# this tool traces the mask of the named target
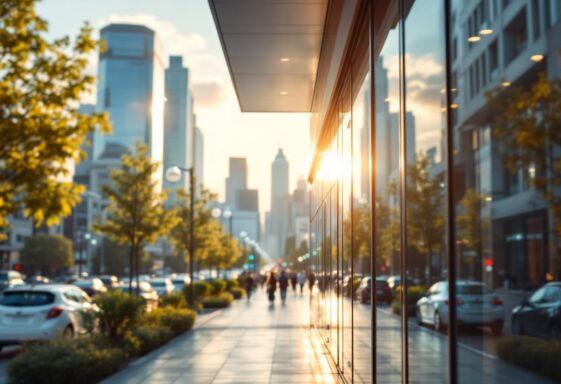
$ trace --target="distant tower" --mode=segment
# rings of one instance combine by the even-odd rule
[[[226,204],[232,209],[239,209],[237,195],[239,191],[247,189],[247,162],[246,158],[229,158],[229,175],[226,180]]]
[[[164,97],[164,66],[155,32],[145,26],[124,24],[110,24],[100,30],[100,38],[106,42],[107,49],[99,55],[96,111],[101,112],[108,112],[112,126],[112,134],[108,135],[97,134],[94,141],[93,160],[97,160],[108,144],[112,144],[113,152],[119,147],[121,153],[132,147],[136,139],[148,145],[150,158],[154,161],[163,162],[163,119]],[[161,170],[157,176],[161,182],[163,174]]]
[[[170,166],[175,165],[185,168],[189,167],[193,164],[194,154],[194,144],[195,135],[192,114],[192,99],[189,88],[189,72],[187,68],[182,65],[182,56],[170,56],[169,61],[169,66],[165,72],[165,95],[166,99],[165,106],[164,141],[164,169],[168,169]],[[186,189],[188,186],[188,177],[183,173],[178,183],[171,183],[164,179],[164,187],[171,191],[180,187]],[[170,199],[173,199],[173,194],[170,194]],[[198,179],[201,177],[196,173]]]
[[[278,152],[272,164],[271,212],[270,221],[270,235],[273,239],[270,243],[273,248],[269,251],[274,255],[274,258],[282,258],[284,255],[284,249],[285,241],[288,235],[289,225],[289,202],[290,198],[289,191],[289,164],[284,154],[282,149],[279,148]]]

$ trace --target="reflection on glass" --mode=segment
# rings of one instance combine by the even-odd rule
[[[451,64],[452,76],[457,92],[453,92],[453,103],[459,106],[453,112],[455,188],[453,192],[456,212],[456,259],[459,280],[457,298],[458,320],[461,326],[458,330],[458,365],[460,382],[504,383],[546,383],[547,372],[548,344],[534,344],[534,352],[530,352],[529,341],[510,336],[527,335],[542,339],[560,338],[561,326],[558,315],[561,304],[560,263],[558,241],[561,230],[561,161],[561,130],[561,61],[553,58],[561,43],[548,44],[552,36],[558,36],[560,2],[554,1],[509,1],[502,7],[494,7],[492,2],[483,2],[475,10],[459,0],[453,2],[451,25],[453,38],[464,40],[467,24],[483,20],[493,31],[492,35],[482,36],[476,50],[467,44],[458,44],[456,57]],[[508,366],[503,360],[518,363],[520,367]],[[467,290],[463,287],[484,287],[480,290]],[[550,374],[549,378],[558,381],[561,377]],[[558,367],[550,366],[551,372],[558,371]]]

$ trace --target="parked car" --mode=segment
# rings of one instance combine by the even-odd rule
[[[15,271],[0,271],[0,291],[16,286],[25,284],[22,276],[19,272]]]
[[[360,274],[355,274],[353,275],[349,275],[344,278],[343,283],[343,295],[347,297],[351,297],[352,293],[357,289],[353,287],[358,287],[362,279],[362,275]]]
[[[376,289],[375,294],[377,303],[383,303],[390,304],[392,300],[392,296],[391,291],[388,285],[386,277],[376,277]],[[356,291],[355,295],[361,303],[366,304],[371,304],[371,277],[367,276],[362,279],[359,286]]]
[[[387,282],[389,287],[391,290],[393,295],[395,296],[395,293],[397,289],[401,284],[401,276],[399,275],[394,275],[387,278]],[[417,285],[419,284],[419,280],[408,276],[407,281],[407,285],[410,286]]]
[[[500,298],[489,288],[481,282],[475,281],[458,281],[456,287],[457,320],[459,325],[472,326],[490,326],[495,335],[501,334],[504,320],[504,307]],[[434,326],[435,330],[440,331],[448,324],[448,309],[449,303],[448,286],[448,282],[443,281],[433,284],[425,295],[417,301],[416,310],[418,324],[430,324]]]
[[[159,295],[151,285],[151,284],[145,281],[140,281],[138,286],[139,288],[137,292],[136,286],[137,288],[136,281],[133,280],[132,285],[132,294],[137,294],[144,299],[146,303],[146,307],[147,311],[157,308],[159,303]],[[129,283],[128,279],[123,280],[118,288],[125,292],[130,293],[129,287]]]
[[[155,289],[159,296],[163,296],[173,292],[175,291],[175,287],[170,278],[155,278],[150,281],[150,283],[154,289]]]
[[[17,344],[27,340],[40,340],[52,338],[59,334],[72,335],[86,333],[81,312],[98,310],[87,294],[80,289],[72,285],[23,285],[5,290],[0,296],[0,348],[6,345]]]
[[[118,277],[113,275],[102,275],[97,277],[103,282],[107,289],[113,289],[119,286],[120,284]]]
[[[50,283],[50,279],[44,276],[40,275],[35,275],[28,278],[27,277],[26,284],[31,285],[45,284],[49,284]]]
[[[513,334],[518,335],[531,335],[553,339],[559,339],[561,336],[561,282],[553,282],[545,285],[532,294],[528,299],[524,299],[521,304],[513,309],[511,317],[511,329]]]
[[[107,292],[107,289],[102,281],[98,278],[92,278],[88,279],[77,280],[73,282],[73,286],[74,285],[80,288],[86,292],[89,296],[93,297],[98,294],[101,294]]]
[[[185,286],[189,284],[190,280],[189,276],[185,275],[176,275],[171,277],[171,280],[175,288],[175,291],[181,292]]]

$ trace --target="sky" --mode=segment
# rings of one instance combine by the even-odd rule
[[[259,190],[259,206],[261,213],[270,209],[271,165],[279,147],[283,148],[290,165],[290,191],[295,188],[298,177],[306,174],[311,146],[309,136],[309,115],[305,113],[241,113],[207,0],[98,0],[94,1],[80,0],[43,0],[38,3],[37,13],[49,22],[49,35],[56,38],[65,35],[75,36],[86,20],[96,29],[96,37],[100,28],[112,22],[122,22],[146,25],[155,30],[164,47],[166,58],[170,55],[182,55],[184,64],[190,69],[191,86],[195,99],[195,112],[197,116],[197,124],[204,134],[204,184],[224,200],[229,157],[246,157],[248,162],[248,188]],[[97,66],[97,56],[93,54],[88,71],[95,75]],[[94,91],[91,95],[84,95],[84,102],[95,103]]]

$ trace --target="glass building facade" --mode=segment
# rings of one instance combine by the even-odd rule
[[[310,226],[311,326],[347,383],[541,383],[549,380],[535,372],[540,363],[531,351],[512,343],[511,335],[529,335],[533,340],[559,338],[561,323],[561,2],[553,0],[399,0],[329,2],[312,109],[311,128],[315,151],[310,174]]]
[[[100,53],[98,66],[97,99],[96,109],[100,112],[109,112],[113,132],[109,135],[98,134],[94,140],[94,159],[98,159],[109,144],[113,147],[120,146],[124,150],[132,148],[136,140],[148,145],[151,158],[155,161],[163,162],[163,150],[164,72],[164,67],[160,44],[153,31],[144,26],[123,24],[110,24],[100,30],[100,39],[105,42],[105,50]]]

